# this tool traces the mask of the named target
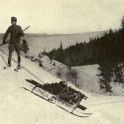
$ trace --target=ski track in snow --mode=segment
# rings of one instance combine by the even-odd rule
[[[4,70],[3,67],[5,64],[1,56],[0,58],[0,71],[1,69],[0,76],[0,123],[3,124],[58,124],[110,124],[123,124],[124,122],[124,102],[120,102],[108,104],[102,104],[100,103],[104,103],[116,101],[124,101],[124,98],[121,96],[105,96],[93,93],[83,92],[84,93],[89,97],[89,99],[85,101],[83,99],[82,103],[87,107],[88,107],[87,111],[94,113],[88,118],[80,118],[70,114],[64,111],[53,104],[50,103],[44,100],[43,100],[29,92],[25,91],[22,87],[28,85],[25,79],[33,79],[39,82],[39,80],[38,80],[30,74],[24,69],[20,70],[19,72],[15,72],[13,69],[16,67],[16,63],[12,61],[12,67],[9,69]],[[53,82],[59,82],[60,80],[47,72],[40,68],[34,63],[22,57],[22,65],[24,66],[33,73],[44,82],[52,83]],[[5,55],[0,51],[0,53],[7,62],[7,56]],[[15,53],[14,52],[13,57],[15,59],[17,58]]]

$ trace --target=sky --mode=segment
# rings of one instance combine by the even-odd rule
[[[47,33],[52,34],[57,33],[66,33],[64,34],[88,32],[94,31],[107,30],[111,28],[116,29],[120,28],[121,22],[121,20],[124,14],[124,0],[0,0],[0,32],[4,33],[6,30],[11,24],[10,22],[11,16],[16,16],[18,20],[18,25],[20,25],[23,29],[28,26],[32,26],[25,32],[30,33]]]

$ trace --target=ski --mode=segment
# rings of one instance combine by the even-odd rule
[[[15,68],[14,67],[14,71],[18,72],[20,70]]]
[[[11,69],[11,67],[5,66],[3,68],[4,70],[9,69]]]
[[[8,68],[4,66],[3,69],[7,69]]]
[[[10,69],[6,66],[4,66],[1,71],[1,73],[5,73],[6,71],[6,70]]]
[[[3,68],[4,70],[9,69],[13,69],[11,67],[5,66]],[[22,69],[22,67],[20,68],[14,68],[14,71],[18,72],[18,71]]]
[[[17,68],[14,68],[14,71],[19,72],[22,68],[23,67],[19,68],[15,67]]]
[[[1,70],[1,73],[5,73],[12,70],[13,68],[12,67],[4,66],[3,66]]]

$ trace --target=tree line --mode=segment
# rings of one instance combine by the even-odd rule
[[[116,31],[113,31],[111,28],[108,33],[106,31],[102,37],[90,38],[90,40],[87,44],[85,41],[81,43],[76,43],[76,45],[69,46],[68,48],[64,49],[63,50],[62,44],[61,42],[60,47],[61,48],[55,49],[54,49],[46,54],[52,59],[54,59],[63,63],[67,65],[74,66],[86,65],[91,64],[99,64],[104,61],[112,61],[123,62],[124,60],[124,25],[124,21],[122,21],[122,28]]]
[[[118,82],[123,83],[124,83],[123,75],[123,71],[124,63],[123,65],[124,59],[124,16],[121,23],[121,28],[117,30],[114,30],[110,29],[109,32],[105,32],[102,37],[90,38],[90,40],[87,44],[85,41],[80,43],[76,43],[76,45],[69,46],[69,47],[65,49],[64,50],[61,42],[60,47],[61,48],[55,49],[54,49],[46,54],[52,59],[54,59],[65,64],[66,65],[70,67],[74,66],[78,66],[95,64],[99,64],[99,70],[102,72],[99,74],[100,78],[100,82],[99,80],[100,87],[101,89],[105,89],[106,92],[111,92],[112,90],[111,91],[112,88],[110,82],[112,81],[116,83]]]

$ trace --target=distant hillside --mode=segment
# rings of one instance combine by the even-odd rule
[[[89,42],[90,37],[91,38],[94,38],[98,36],[99,37],[103,35],[105,31],[99,31],[95,32],[89,32],[85,33],[71,34],[26,34],[26,39],[28,42],[30,49],[31,47],[30,52],[34,54],[44,50],[45,49],[47,51],[49,51],[53,49],[53,48],[57,48],[59,47],[61,42],[62,42],[63,46],[63,48],[67,48],[68,46],[76,44],[76,42],[80,43],[81,42]],[[4,34],[0,34],[0,39],[2,39],[3,35]]]

